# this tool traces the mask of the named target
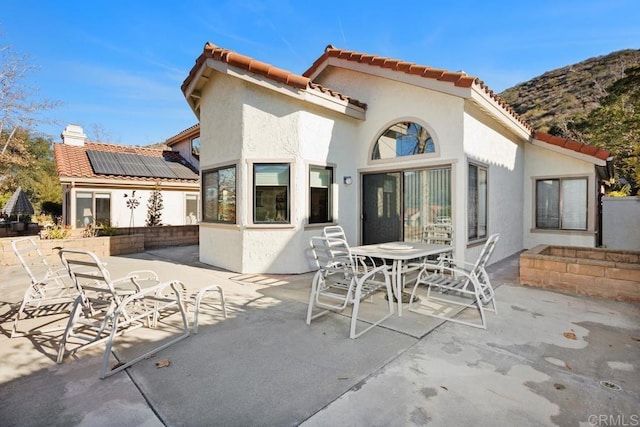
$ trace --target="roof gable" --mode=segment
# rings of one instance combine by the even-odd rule
[[[450,84],[454,87],[474,89],[488,97],[497,107],[503,110],[530,133],[533,129],[526,120],[516,113],[510,105],[503,100],[495,93],[480,79],[460,71],[455,72],[391,58],[357,52],[336,48],[329,44],[322,55],[302,75],[315,80],[328,66],[336,66],[332,59],[344,60],[345,66],[350,63],[367,65],[381,70],[385,69],[396,72]]]
[[[198,103],[199,93],[194,93],[192,86],[197,85],[208,60],[230,66],[247,76],[256,75],[298,91],[302,94],[315,95],[332,98],[333,100],[348,104],[353,108],[362,111],[366,110],[366,104],[336,91],[331,90],[313,82],[307,77],[276,67],[272,65],[215,45],[207,42],[204,47],[203,53],[197,58],[195,63],[181,87],[184,94],[194,110],[198,110]],[[303,98],[309,101],[309,96]]]

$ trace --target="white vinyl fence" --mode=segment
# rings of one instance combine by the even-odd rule
[[[635,250],[640,250],[640,197],[634,196],[628,197],[603,197],[602,201],[603,205],[602,218],[602,229],[603,247],[614,249]]]

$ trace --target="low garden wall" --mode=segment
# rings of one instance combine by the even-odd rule
[[[41,239],[37,236],[30,236],[38,245],[44,256],[58,263],[58,248],[77,249],[94,252],[99,257],[130,254],[143,252],[146,250],[164,247],[195,245],[199,244],[199,225],[194,225],[180,226],[142,227],[116,229],[116,235],[85,238],[79,237],[74,237],[63,239]],[[11,238],[0,238],[0,264],[5,266],[18,264],[18,260],[12,250],[11,241],[17,237]]]
[[[181,225],[179,226],[140,227],[126,228],[117,228],[117,235],[130,234],[142,234],[144,237],[144,250],[164,247],[177,246],[197,245],[199,242],[199,225]]]
[[[121,255],[144,252],[144,235],[140,234],[134,234],[130,235],[94,237],[90,238],[45,239],[39,239],[37,236],[33,237],[43,255],[47,258],[47,261],[55,264],[59,264],[60,260],[58,253],[58,249],[62,248],[69,249],[76,249],[94,252],[98,257],[102,257],[116,255]],[[12,249],[11,242],[14,239],[4,238],[0,240],[0,265],[8,266],[20,264]]]
[[[609,249],[539,245],[532,249],[524,252],[520,256],[520,283],[526,285],[590,296],[606,298],[623,301],[640,302],[640,251],[611,250]]]

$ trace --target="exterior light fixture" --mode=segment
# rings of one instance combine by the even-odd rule
[[[343,179],[344,184],[347,185],[351,185],[353,182],[353,180],[351,176],[344,176]]]

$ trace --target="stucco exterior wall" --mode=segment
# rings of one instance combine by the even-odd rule
[[[202,171],[212,166],[237,163],[237,184],[236,205],[237,225],[202,223],[200,229],[200,260],[229,270],[247,273],[297,273],[313,270],[307,258],[309,236],[320,234],[322,227],[308,225],[308,165],[336,165],[336,182],[333,187],[336,206],[348,206],[348,194],[343,194],[342,176],[353,171],[348,162],[353,157],[350,142],[353,138],[353,120],[282,94],[226,76],[216,75],[204,92],[201,112]],[[290,162],[291,196],[290,224],[253,224],[253,163]],[[335,211],[336,219],[342,220],[343,210]],[[354,218],[356,214],[350,211],[343,214]]]
[[[595,247],[595,230],[597,206],[597,184],[595,174],[595,168],[592,163],[530,144],[525,144],[526,161],[524,171],[524,187],[523,191],[525,207],[523,228],[524,248],[529,249],[540,244]],[[560,178],[563,177],[588,177],[588,231],[535,230],[535,180],[541,178]]]
[[[340,224],[352,241],[358,243],[362,242],[361,203],[361,175],[370,172],[380,172],[451,165],[452,169],[452,183],[457,173],[457,159],[463,154],[463,118],[464,100],[433,90],[404,83],[394,80],[343,69],[332,69],[321,76],[318,80],[321,84],[343,92],[356,99],[367,104],[367,113],[366,120],[355,124],[355,134],[350,144],[354,145],[353,166],[358,172],[353,174],[354,183],[345,191],[350,191],[349,197],[350,201],[345,209],[357,214],[347,217],[341,216]],[[371,159],[372,149],[379,136],[392,124],[405,120],[414,121],[426,127],[437,145],[437,153],[420,156],[399,158],[384,161]],[[463,221],[464,213],[456,208],[459,203],[455,196],[462,194],[459,189],[453,188],[452,210],[455,221]],[[342,164],[347,159],[342,158]]]
[[[460,176],[457,183],[463,196],[460,202],[465,207],[463,211],[467,213],[467,202],[468,162],[487,168],[487,207],[488,235],[500,232],[500,239],[490,262],[495,262],[522,250],[523,240],[522,231],[524,202],[522,193],[524,161],[523,142],[494,121],[488,120],[475,106],[467,105],[465,109],[464,122],[464,147],[467,163],[460,165]],[[465,259],[476,260],[482,246],[475,245],[466,248]],[[457,243],[465,245],[468,241],[466,221],[466,217],[457,229],[464,237],[463,241],[458,240]]]
[[[118,227],[129,227],[144,226],[146,222],[148,207],[148,202],[153,190],[147,190],[137,189],[135,192],[135,198],[139,203],[138,207],[132,210],[127,205],[127,201],[132,197],[132,188],[121,189],[98,187],[76,187],[71,189],[71,224],[75,224],[75,201],[77,192],[85,193],[104,194],[110,194],[110,206],[111,226]],[[190,224],[186,214],[186,194],[198,195],[199,189],[196,187],[190,190],[162,190],[163,208],[162,212],[161,223],[165,225],[186,225]]]

